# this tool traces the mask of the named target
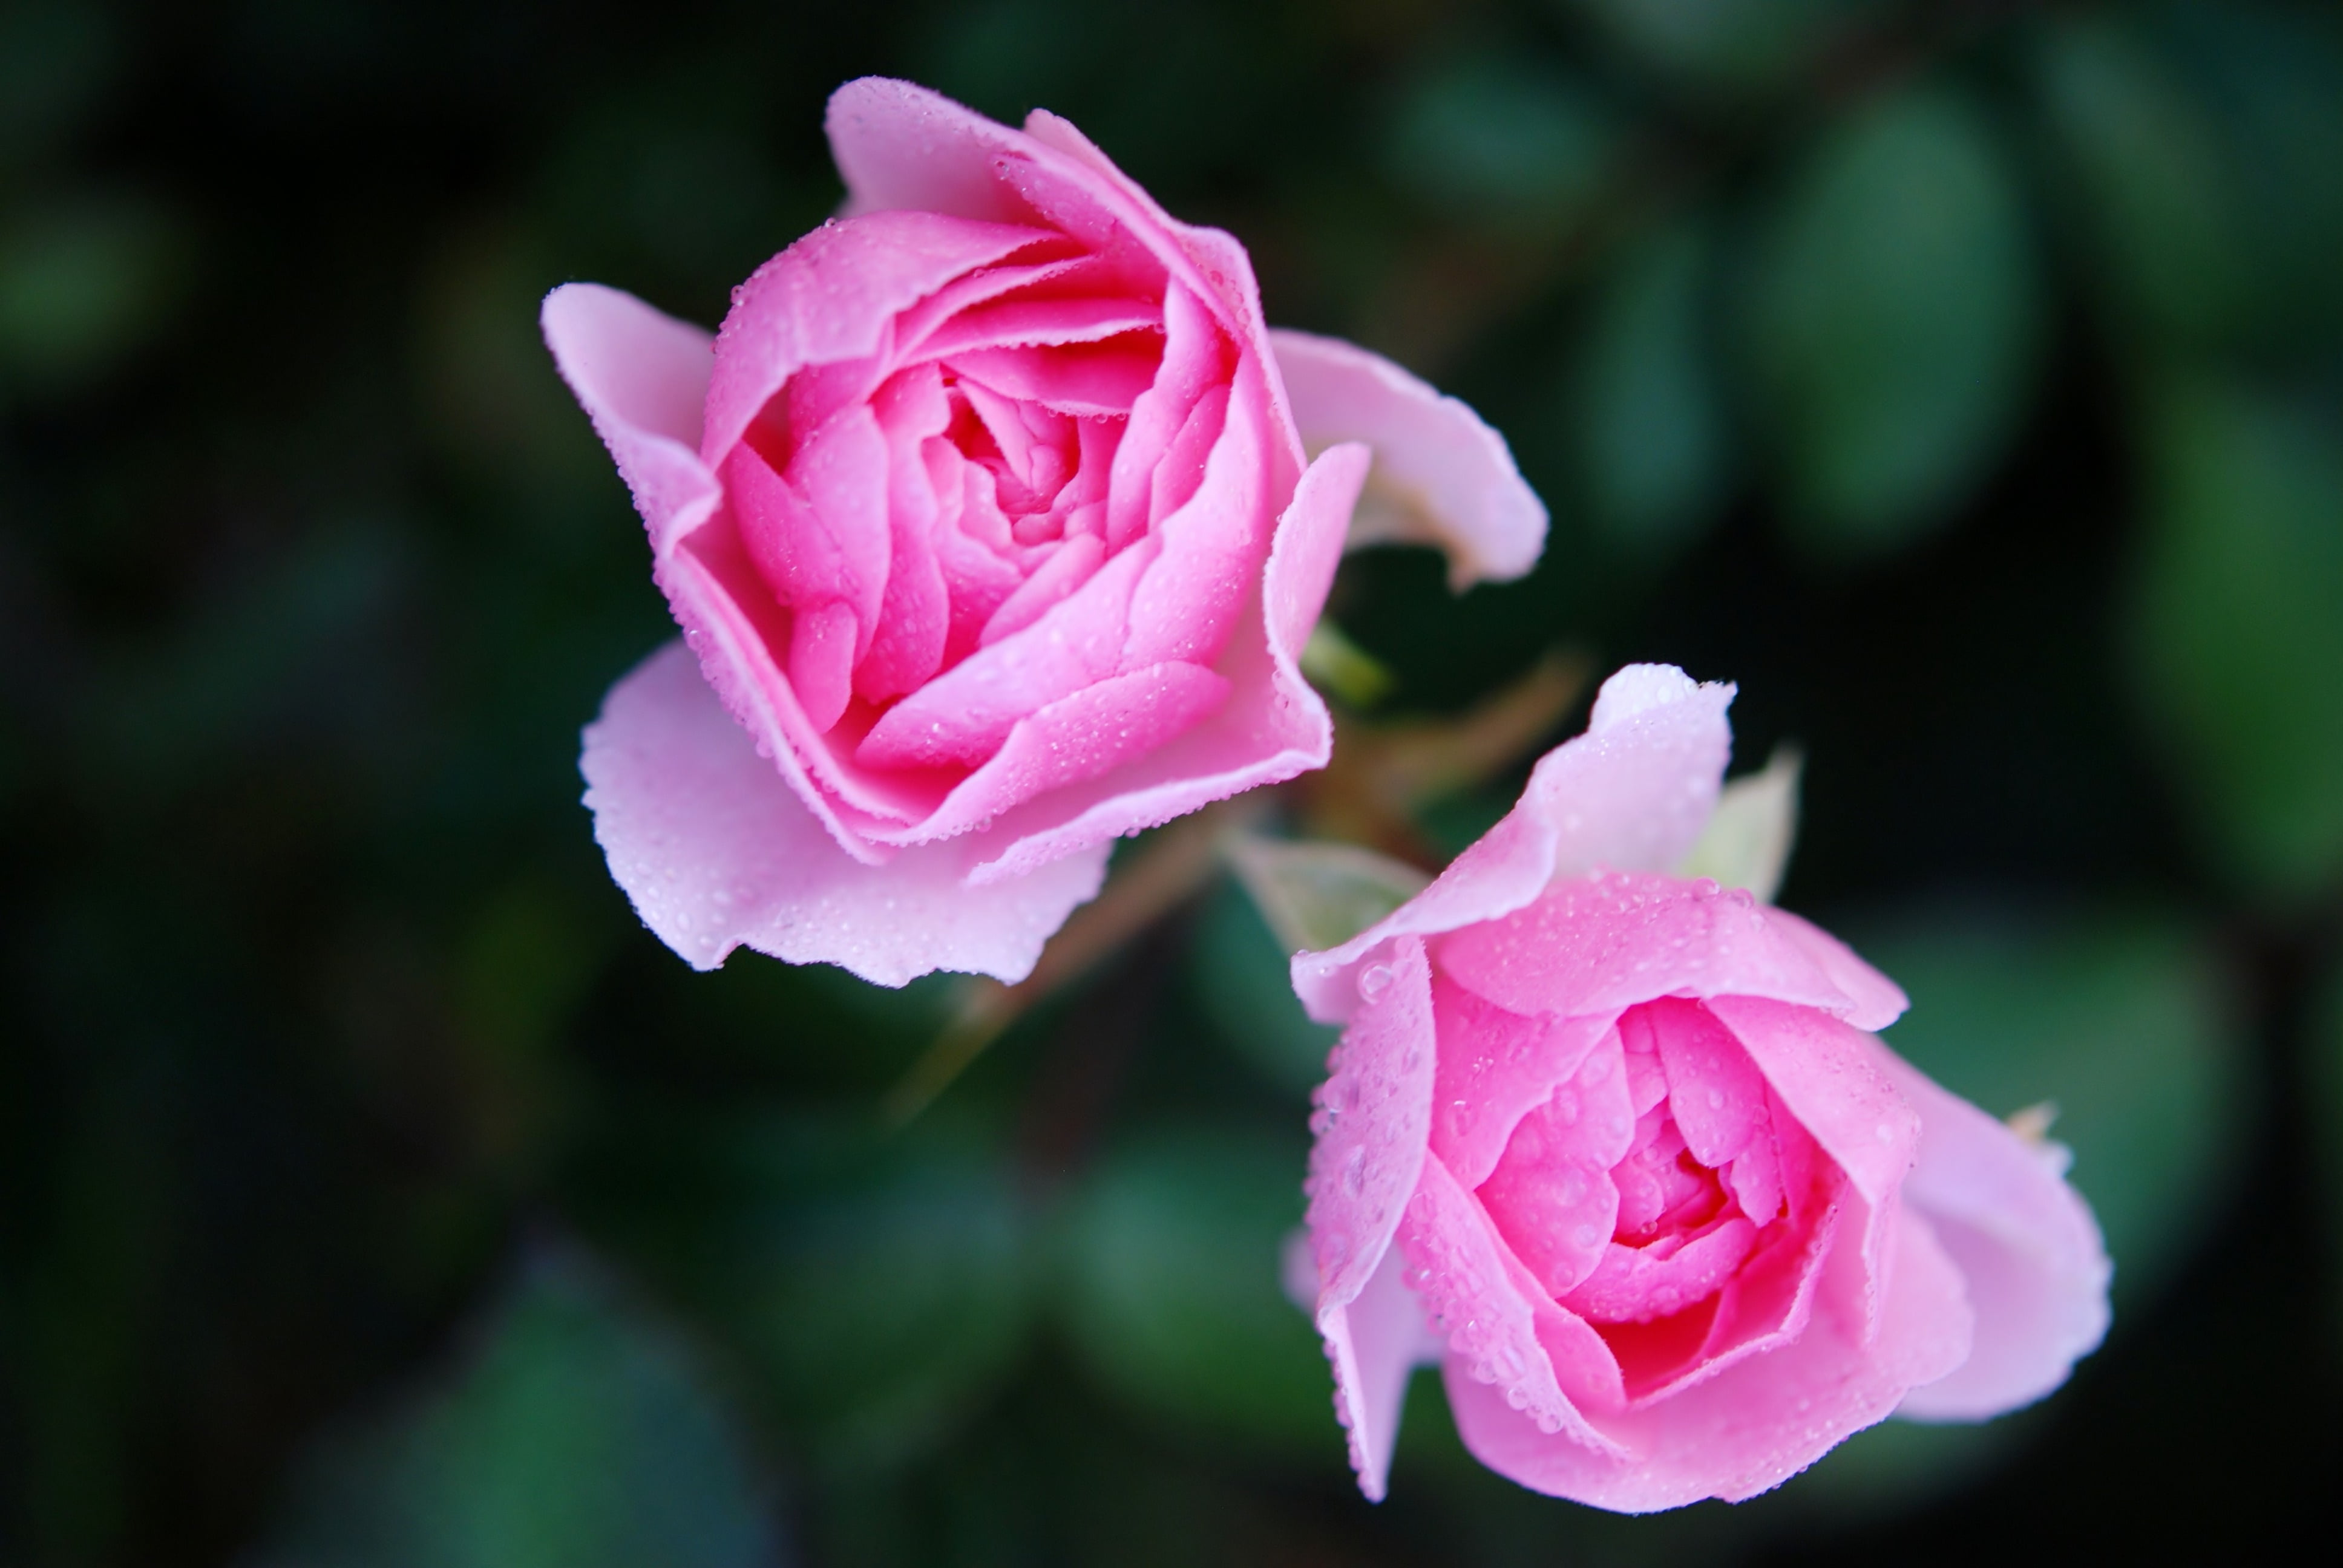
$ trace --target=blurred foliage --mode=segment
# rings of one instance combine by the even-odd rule
[[[556,1251],[533,1257],[450,1382],[366,1427],[325,1442],[299,1481],[278,1543],[260,1559],[271,1568],[373,1568],[426,1563],[455,1568],[758,1568],[780,1561],[746,1459],[719,1406],[671,1336],[618,1304],[586,1266]]]
[[[1310,1320],[1285,1298],[1280,1285],[1279,1249],[1302,1218],[1302,1194],[1293,1175],[1305,1153],[1298,1136],[1247,1137],[1207,1124],[1191,1129],[1156,1129],[1142,1141],[1110,1154],[1091,1175],[1065,1227],[1061,1308],[1068,1333],[1091,1375],[1137,1409],[1221,1443],[1240,1442],[1268,1454],[1315,1459],[1319,1470],[1339,1479],[1345,1464],[1341,1430],[1332,1425],[1324,1356]]]
[[[2342,1232],[2314,1158],[2343,1145],[2335,960],[2343,904],[2343,18],[2315,0],[1423,0],[628,6],[518,0],[0,0],[0,1561],[48,1564],[841,1562],[1492,1563],[2075,1558],[2127,1545],[2268,1553],[2318,1504]],[[1427,551],[1361,555],[1336,582],[1342,759],[1266,824],[1437,865],[1505,810],[1534,751],[1576,722],[1591,672],[1645,658],[1739,681],[1740,766],[1801,742],[1805,800],[1785,900],[1841,924],[1913,994],[1896,1048],[1998,1114],[2051,1101],[2118,1263],[2116,1336],[2038,1412],[1979,1430],[1884,1426],[1757,1503],[1615,1520],[1523,1493],[1463,1453],[1432,1374],[1416,1381],[1390,1503],[1368,1510],[1343,1476],[1322,1359],[1276,1286],[1279,1238],[1300,1215],[1305,1101],[1332,1038],[1292,1000],[1281,940],[1223,877],[1031,1006],[904,1131],[878,1110],[974,994],[943,977],[893,993],[750,958],[694,976],[636,926],[577,809],[576,737],[611,680],[672,632],[621,486],[544,357],[533,311],[553,283],[592,276],[713,326],[734,283],[836,206],[820,109],[838,81],[871,70],[915,76],[1011,120],[1040,103],[1069,116],[1181,216],[1229,227],[1253,250],[1272,320],[1358,337],[1470,399],[1503,430],[1555,516],[1552,548],[1529,578],[1453,598]]]
[[[1746,349],[1762,425],[1774,434],[1788,520],[1803,541],[1831,557],[1885,551],[1946,517],[1993,467],[2026,412],[2039,328],[2035,273],[2024,214],[1991,127],[1977,106],[1943,88],[1921,87],[1893,94],[1830,128],[1794,167],[1749,265]]]

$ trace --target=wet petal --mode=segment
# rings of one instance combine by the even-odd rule
[[[581,764],[598,841],[646,925],[697,969],[714,969],[734,947],[746,945],[791,962],[834,962],[875,983],[895,986],[936,969],[985,973],[1012,983],[1029,973],[1044,943],[1075,906],[1094,896],[1103,878],[1107,847],[1064,858],[1027,877],[971,888],[965,874],[988,849],[979,839],[897,853],[885,866],[867,866],[849,858],[719,701],[681,642],[665,647],[612,689],[598,720],[586,729]]]
[[[1362,440],[1374,448],[1375,461],[1352,538],[1353,545],[1391,541],[1433,544],[1448,555],[1452,586],[1460,589],[1478,580],[1515,578],[1531,570],[1545,545],[1547,511],[1522,477],[1503,438],[1466,405],[1438,391],[1392,362],[1345,341],[1279,329],[1270,336],[1304,447],[1313,452],[1340,440]]]

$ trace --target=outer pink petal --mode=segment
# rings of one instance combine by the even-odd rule
[[[1769,904],[1765,910],[1769,924],[1798,944],[1854,1006],[1843,1015],[1855,1028],[1874,1032],[1885,1028],[1908,1010],[1908,1000],[1901,988],[1858,956],[1842,941],[1798,916]]]
[[[714,969],[735,946],[746,945],[793,963],[830,961],[878,984],[895,986],[936,969],[986,973],[1012,983],[1024,978],[1071,909],[1095,895],[1104,875],[1107,846],[1063,859],[1027,877],[970,889],[964,874],[988,849],[981,838],[901,852],[879,868],[849,858],[719,701],[680,641],[660,649],[611,689],[599,719],[586,729],[581,764],[598,843],[646,925],[697,969]]]
[[[622,291],[594,284],[570,284],[554,289],[542,303],[541,327],[557,365],[609,449],[649,530],[656,552],[707,520],[721,499],[719,482],[698,455],[706,394],[714,366],[712,334],[666,316]]]
[[[2002,1122],[1936,1084],[1876,1041],[1874,1060],[1919,1112],[1922,1126],[1917,1163],[1903,1191],[1906,1203],[1926,1217],[1964,1274],[1976,1320],[1976,1342],[1968,1360],[1948,1376],[1911,1392],[1898,1412],[1921,1419],[1978,1421],[2031,1402],[2064,1383],[2077,1360],[2097,1347],[2109,1323],[2107,1292],[2111,1271],[2097,1224],[2081,1196],[2063,1178],[2061,1151],[2028,1142]]]
[[[1735,692],[1730,685],[1696,685],[1672,666],[1625,667],[1604,683],[1585,734],[1555,749],[1539,762],[1519,804],[1496,827],[1456,859],[1432,885],[1386,920],[1338,948],[1293,959],[1292,981],[1306,1008],[1322,1021],[1342,1021],[1355,1005],[1350,975],[1379,948],[1402,934],[1438,934],[1512,913],[1538,899],[1557,877],[1575,876],[1595,869],[1664,871],[1687,854],[1714,808],[1731,744],[1725,711]]]
[[[1844,1014],[1853,1005],[1797,942],[1780,933],[1745,890],[1720,890],[1713,882],[1652,874],[1622,873],[1566,880],[1527,909],[1454,932],[1436,947],[1443,972],[1504,1008],[1519,1013],[1612,1013],[1664,996],[1700,998],[1736,993],[1768,997]]]
[[[1305,448],[1315,449],[1342,439],[1363,440],[1375,448],[1374,484],[1396,491],[1403,505],[1392,514],[1432,528],[1428,538],[1403,529],[1353,541],[1371,544],[1385,538],[1438,545],[1449,557],[1452,585],[1460,589],[1478,580],[1516,578],[1533,568],[1544,547],[1548,523],[1546,509],[1522,477],[1503,438],[1463,401],[1449,397],[1383,357],[1341,340],[1280,329],[1270,335]]]
[[[1850,1434],[1884,1418],[1912,1386],[1940,1377],[1967,1353],[1971,1329],[1959,1271],[1922,1221],[1907,1215],[1897,1229],[1893,1282],[1877,1334],[1867,1344],[1861,1324],[1819,1302],[1795,1342],[1749,1358],[1704,1382],[1634,1412],[1598,1418],[1597,1426],[1618,1448],[1610,1453],[1547,1432],[1508,1404],[1501,1390],[1474,1382],[1457,1357],[1447,1362],[1445,1382],[1460,1434],[1468,1449],[1491,1468],[1534,1490],[1619,1512],[1645,1513],[1715,1496],[1735,1502],[1778,1485]]]
[[[820,742],[772,655],[777,628],[759,621],[754,607],[772,598],[731,530],[719,482],[697,454],[706,388],[714,367],[712,338],[618,290],[580,283],[558,288],[544,302],[541,324],[557,365],[612,454],[648,527],[657,579],[725,705],[748,729],[757,746],[848,853],[874,865],[885,858],[855,830],[931,807],[875,799],[838,806],[808,779],[799,756],[819,754]],[[792,729],[808,751],[791,745]]]
[[[1319,1311],[1322,1314],[1356,1299],[1386,1251],[1427,1157],[1435,1051],[1429,965],[1420,943],[1402,943],[1332,1056],[1330,1076],[1315,1093],[1307,1220],[1320,1282]]]
[[[1267,364],[1272,352],[1253,272],[1242,246],[1222,231],[1183,224],[1171,216],[1070,123],[1043,110],[1034,111],[1023,131],[1004,127],[923,86],[871,76],[846,83],[830,98],[826,126],[836,162],[849,189],[849,212],[919,209],[987,221],[1030,222],[1034,209],[1021,193],[1011,162],[1024,161],[1080,189],[1192,290],[1211,302],[1251,357]],[[1271,402],[1278,448],[1272,487],[1279,490],[1303,468],[1305,457],[1279,378],[1272,375]]]
[[[1318,1322],[1334,1373],[1336,1414],[1346,1432],[1351,1460],[1363,1493],[1373,1502],[1383,1498],[1410,1374],[1415,1366],[1438,1362],[1442,1346],[1425,1322],[1421,1303],[1404,1282],[1406,1264],[1403,1249],[1390,1246],[1355,1300],[1319,1312]]]
[[[1415,1189],[1427,1156],[1434,1045],[1428,964],[1420,943],[1404,948],[1334,1051],[1330,1077],[1316,1093],[1307,1222],[1318,1288],[1315,1316],[1334,1375],[1337,1414],[1348,1431],[1353,1464],[1369,1497],[1382,1496],[1407,1374],[1422,1339],[1421,1317],[1400,1278],[1402,1251],[1392,1243],[1409,1194]]]

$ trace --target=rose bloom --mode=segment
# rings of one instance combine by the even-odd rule
[[[2042,1397],[2103,1337],[2109,1268],[2092,1214],[2063,1177],[2064,1151],[2034,1142],[1930,1081],[1873,1036],[1906,1006],[1896,986],[1814,925],[1709,880],[1671,876],[1702,833],[1728,758],[1730,687],[1694,684],[1672,668],[1623,669],[1604,687],[1586,734],[1544,758],[1516,809],[1418,896],[1346,946],[1294,959],[1295,986],[1315,1017],[1348,1024],[1316,1101],[1308,1222],[1321,1326],[1362,1488],[1382,1496],[1410,1368],[1439,1361],[1461,1439],[1486,1464],[1528,1487],[1613,1510],[1642,1512],[1765,1491],[1884,1416],[1978,1420]]]
[[[542,325],[558,366],[611,452],[649,529],[655,576],[685,634],[614,687],[581,759],[598,841],[647,925],[702,969],[742,943],[792,961],[829,960],[887,985],[940,968],[1021,979],[1071,908],[1097,891],[1112,839],[1326,762],[1332,725],[1295,662],[1319,613],[1373,458],[1376,482],[1359,532],[1441,544],[1458,583],[1527,571],[1542,548],[1546,518],[1493,430],[1392,364],[1346,344],[1266,328],[1246,252],[1227,234],[1175,222],[1066,121],[1037,110],[1021,133],[907,83],[866,78],[832,96],[827,130],[850,196],[841,215],[789,246],[740,286],[715,338],[610,288],[572,284],[546,299]]]

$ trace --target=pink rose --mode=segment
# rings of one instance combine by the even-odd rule
[[[2105,1332],[2109,1268],[2092,1214],[2062,1177],[2062,1151],[2035,1143],[1934,1084],[1874,1038],[1906,1004],[1898,988],[1812,924],[1710,881],[1673,877],[1714,807],[1729,749],[1729,686],[1696,686],[1673,668],[1637,665],[1605,684],[1586,734],[1544,757],[1517,808],[1420,895],[1346,946],[1294,959],[1295,986],[1317,1018],[1349,1023],[1318,1100],[1308,1221],[1319,1286],[1315,1303],[1363,1489],[1382,1495],[1409,1368],[1439,1360],[1462,1440],[1485,1464],[1535,1490],[1628,1513],[1751,1495],[1781,1483],[1851,1433],[1896,1412],[1926,1419],[1981,1420],[2053,1390]]]
[[[1038,110],[1021,133],[902,82],[861,79],[832,96],[827,129],[850,195],[843,215],[795,242],[742,285],[716,338],[602,286],[573,284],[548,297],[542,323],[558,366],[611,451],[649,528],[656,577],[686,635],[615,686],[581,759],[598,842],[648,926],[701,969],[743,943],[791,961],[831,961],[886,985],[940,968],[1021,979],[1072,907],[1096,893],[1112,839],[1326,762],[1332,726],[1295,660],[1317,618],[1369,465],[1419,533],[1448,548],[1460,581],[1525,572],[1542,547],[1546,518],[1498,437],[1462,405],[1350,345],[1266,329],[1246,252],[1227,234],[1176,223],[1067,122]]]

